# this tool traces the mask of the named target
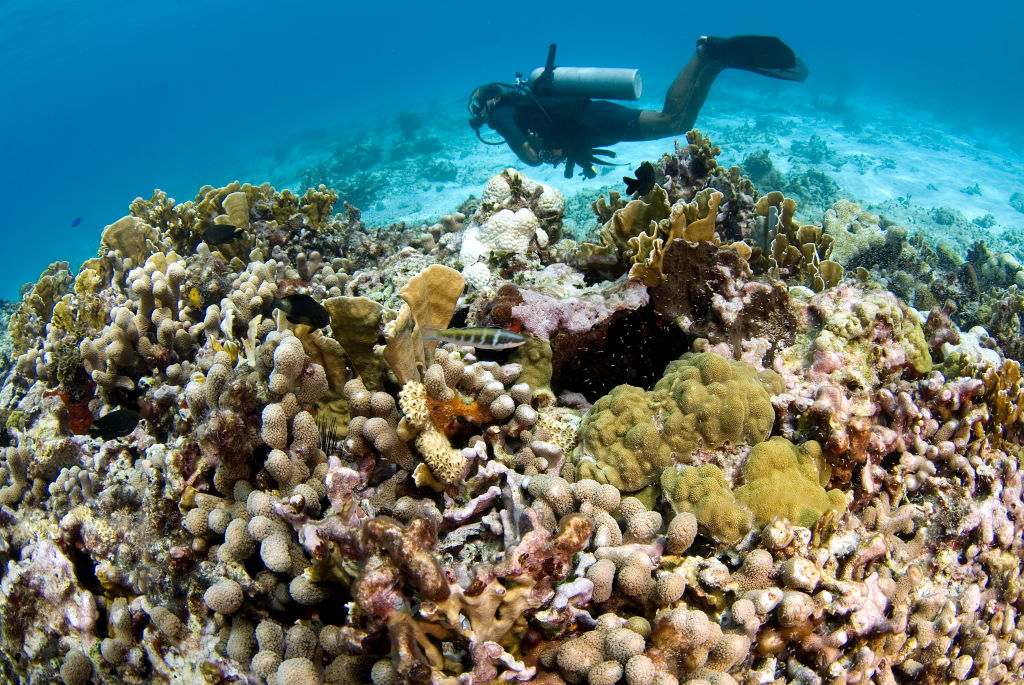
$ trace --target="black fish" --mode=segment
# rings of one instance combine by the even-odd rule
[[[327,310],[318,302],[309,295],[298,293],[276,300],[274,306],[285,312],[286,318],[292,324],[304,324],[314,329],[326,327],[330,322],[330,316]]]
[[[142,417],[138,412],[130,409],[117,409],[95,420],[87,431],[94,437],[99,437],[105,440],[109,440],[127,435],[135,429]]]
[[[226,224],[215,224],[204,230],[203,235],[203,241],[212,246],[230,243],[245,236],[244,230],[238,227]]]
[[[645,161],[634,171],[636,178],[623,177],[626,187],[627,194],[632,195],[637,192],[642,196],[644,196],[651,192],[655,184],[655,173],[653,165],[649,162]]]
[[[77,217],[73,219],[71,223],[71,227],[77,227],[81,222],[82,221],[82,217]]]

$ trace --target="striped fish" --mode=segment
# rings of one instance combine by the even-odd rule
[[[423,329],[422,336],[424,340],[433,340],[451,343],[461,346],[470,346],[481,349],[498,350],[516,347],[525,343],[525,338],[521,334],[501,328],[475,327],[440,329],[427,327]]]

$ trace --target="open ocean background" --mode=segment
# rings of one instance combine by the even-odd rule
[[[294,146],[329,146],[346,137],[372,136],[392,126],[397,113],[414,108],[430,117],[463,117],[465,98],[472,87],[542,65],[549,42],[559,43],[559,64],[638,67],[645,78],[645,95],[657,105],[669,81],[692,53],[697,35],[776,34],[792,46],[812,71],[803,87],[727,71],[711,94],[708,105],[728,109],[728,89],[747,89],[798,116],[812,98],[840,97],[896,112],[926,112],[969,139],[1024,142],[1024,2],[1003,0],[974,5],[947,0],[900,2],[762,2],[633,4],[607,1],[487,3],[456,1],[310,2],[288,6],[267,2],[34,2],[10,0],[0,4],[0,151],[0,229],[4,242],[0,273],[0,298],[12,299],[52,261],[68,260],[73,268],[95,253],[102,228],[125,214],[132,199],[161,188],[180,201],[191,199],[202,184],[222,185],[232,180],[281,183],[272,171]],[[465,126],[455,134],[473,143],[473,132]],[[267,169],[265,178],[246,175],[253,168]],[[964,184],[976,180],[965,162]],[[481,169],[479,184],[492,172]]]

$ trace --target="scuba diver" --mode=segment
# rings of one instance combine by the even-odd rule
[[[742,35],[728,38],[702,36],[698,39],[695,53],[669,86],[661,111],[642,110],[595,98],[634,100],[640,98],[641,84],[637,69],[555,67],[555,44],[550,45],[546,66],[534,70],[528,79],[517,73],[516,84],[490,83],[476,88],[469,98],[470,124],[482,142],[494,145],[507,144],[522,161],[530,166],[565,163],[565,178],[571,178],[577,164],[586,178],[596,177],[595,164],[612,164],[598,156],[615,157],[615,152],[602,148],[619,142],[653,140],[690,131],[717,75],[725,68],[737,68],[784,80],[804,82],[809,72],[804,64],[785,43],[773,36]],[[503,137],[501,141],[486,141],[479,132],[484,123]]]

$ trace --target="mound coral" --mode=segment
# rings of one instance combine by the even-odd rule
[[[838,490],[825,491],[824,486],[828,484],[830,472],[823,458],[821,447],[813,440],[798,446],[781,437],[776,437],[753,447],[743,467],[743,473],[746,483],[734,491],[735,499],[754,513],[754,524],[759,527],[767,525],[774,517],[781,516],[800,526],[810,527],[828,511],[843,511],[848,503],[847,495]]]
[[[611,484],[625,492],[634,492],[656,482],[662,469],[677,462],[687,463],[693,450],[760,442],[768,437],[775,418],[769,394],[751,366],[725,359],[713,353],[686,354],[668,366],[662,379],[648,392],[624,384],[596,402],[580,427],[580,443],[571,457],[578,477]]]
[[[698,467],[683,465],[665,469],[660,476],[660,483],[665,496],[678,514],[689,513],[694,515],[698,524],[709,536],[718,541],[732,543],[738,542],[752,527],[753,517],[750,511],[738,503],[722,470],[716,464],[705,464]]]

